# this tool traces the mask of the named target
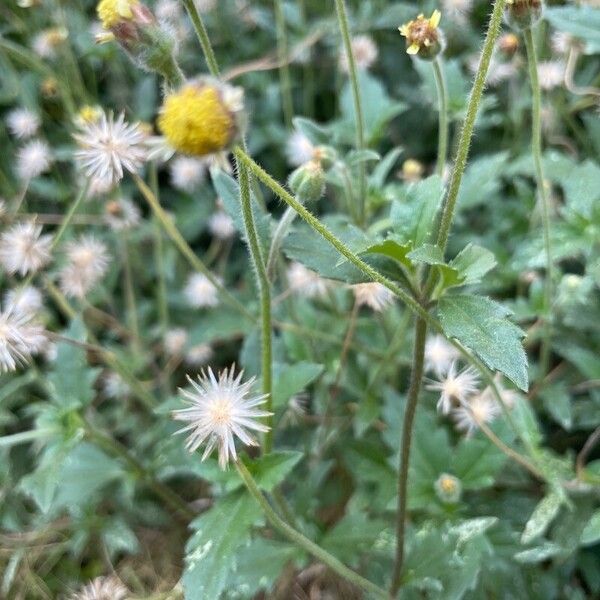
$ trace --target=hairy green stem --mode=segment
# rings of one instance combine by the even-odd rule
[[[333,572],[362,589],[374,597],[389,600],[389,595],[381,588],[347,567],[339,560],[289,525],[275,512],[260,490],[252,476],[244,464],[238,459],[236,466],[238,472],[248,491],[261,507],[266,518],[271,525],[275,529],[282,535],[330,568]]]
[[[401,576],[404,557],[407,508],[407,487],[411,444],[414,421],[423,375],[424,356],[427,328],[427,324],[423,319],[417,318],[415,328],[415,337],[411,377],[403,419],[397,493],[398,497],[396,529],[396,551],[390,591],[392,597],[396,596],[401,584]]]
[[[131,339],[131,345],[134,350],[138,348],[139,337],[140,331],[138,323],[137,306],[129,252],[128,237],[124,232],[119,241],[123,262],[125,302],[126,302],[128,318],[127,321],[132,334]]]
[[[523,32],[527,53],[529,74],[532,93],[532,153],[534,161],[537,189],[541,203],[542,213],[542,221],[546,267],[544,309],[546,322],[544,326],[540,358],[540,379],[542,379],[548,371],[550,359],[551,337],[551,326],[550,328],[553,289],[553,267],[550,234],[550,218],[549,203],[543,169],[542,158],[541,96],[537,66],[536,52],[532,29],[528,28]]]
[[[219,78],[220,74],[219,68],[206,28],[193,0],[182,0],[188,14],[191,20],[204,54],[207,65],[210,72],[213,77]]]
[[[273,408],[272,397],[272,340],[270,283],[260,245],[252,208],[252,203],[248,170],[247,166],[238,161],[237,165],[240,194],[240,200],[249,252],[253,265],[260,297],[261,311],[261,359],[262,391],[266,396],[266,410],[271,413]],[[265,433],[263,449],[267,454],[272,450],[273,440],[273,416],[266,417],[266,424],[270,429]]]
[[[364,118],[355,58],[352,50],[349,26],[345,2],[345,0],[335,0],[336,10],[339,27],[342,36],[348,67],[348,69],[351,85],[356,124],[356,146],[357,150],[361,150],[365,147],[364,124]],[[364,224],[365,217],[366,185],[365,166],[362,160],[359,165],[359,199],[358,206],[359,224]]]
[[[486,78],[496,41],[500,32],[502,22],[502,18],[506,0],[495,0],[494,5],[473,86],[469,99],[465,118],[460,136],[449,187],[443,205],[441,220],[436,243],[444,253],[446,248],[454,216],[459,191],[466,165],[471,141],[480,104],[485,86]]]
[[[448,144],[448,106],[447,89],[441,61],[439,55],[433,60],[432,64],[435,80],[438,96],[439,117],[438,144],[438,151],[436,167],[436,173],[443,178],[446,163]]]
[[[276,26],[277,48],[279,67],[280,89],[284,119],[286,127],[291,128],[294,111],[292,93],[292,88],[287,53],[288,52],[286,26],[282,0],[274,0],[274,9]]]
[[[177,228],[173,221],[161,206],[153,192],[137,174],[133,174],[134,181],[163,228],[178,249],[192,267],[192,268],[206,276],[209,280],[218,290],[221,297],[231,306],[237,310],[246,317],[254,322],[255,318],[232,294],[231,295],[219,280],[206,266],[194,252],[185,240]]]
[[[62,238],[82,202],[86,197],[90,184],[90,180],[88,179],[69,208],[58,230],[53,237],[51,246],[54,250]]]

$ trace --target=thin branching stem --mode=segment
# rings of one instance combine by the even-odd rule
[[[238,459],[236,466],[238,472],[248,491],[261,507],[266,518],[271,525],[275,529],[282,535],[330,568],[333,572],[367,592],[371,597],[389,600],[389,595],[381,588],[347,567],[339,560],[289,525],[276,513],[262,493],[252,476],[244,464]]]
[[[356,63],[352,49],[349,25],[346,8],[345,0],[335,0],[336,10],[339,27],[341,33],[348,66],[348,72],[351,85],[355,116],[356,126],[356,146],[357,150],[361,150],[365,148],[364,118]],[[365,209],[367,188],[364,162],[362,160],[359,165],[358,222],[362,225],[365,219]]]
[[[220,77],[220,73],[218,65],[206,28],[202,19],[193,0],[182,0],[188,14],[192,22],[193,27],[196,33],[204,54],[205,59],[209,70],[212,76],[218,78]]]
[[[282,0],[274,0],[274,8],[276,28],[277,48],[279,67],[280,91],[282,102],[282,108],[286,127],[291,129],[294,112],[291,81],[290,74],[288,56],[288,46],[285,17]]]
[[[444,174],[447,156],[449,131],[448,130],[448,97],[446,84],[441,60],[438,54],[432,63],[435,80],[438,96],[438,117],[439,121],[438,130],[438,151],[436,167],[436,173],[442,178]]]
[[[260,244],[253,213],[248,170],[247,166],[238,161],[237,165],[241,207],[248,247],[255,274],[260,297],[261,311],[261,359],[262,391],[266,396],[266,410],[271,413],[273,408],[272,397],[272,337],[271,314],[271,301],[270,284]],[[267,454],[271,451],[273,443],[273,420],[272,415],[266,418],[266,425],[270,428],[265,434],[263,449]]]
[[[549,368],[551,340],[551,326],[550,328],[553,288],[553,266],[550,235],[550,215],[549,202],[543,168],[542,157],[541,97],[541,92],[538,75],[536,49],[532,29],[528,28],[523,32],[527,53],[529,74],[532,93],[532,140],[531,144],[535,170],[536,184],[541,206],[542,222],[546,268],[546,272],[544,292],[544,308],[546,320],[543,330],[540,358],[540,379],[543,379]]]

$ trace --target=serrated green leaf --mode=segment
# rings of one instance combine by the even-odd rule
[[[276,451],[260,457],[252,461],[245,459],[245,463],[260,488],[268,492],[281,483],[300,461],[303,456],[303,452],[293,451]]]
[[[408,243],[401,243],[392,236],[382,242],[370,246],[365,252],[373,254],[380,254],[389,257],[403,265],[410,268],[412,267],[412,262],[407,256],[412,248],[412,244]]]
[[[424,244],[411,251],[407,256],[413,261],[431,265],[441,265],[445,264],[443,254],[441,250],[438,246],[430,244]]]
[[[453,268],[458,272],[462,279],[461,284],[467,285],[478,282],[484,275],[496,266],[496,261],[493,253],[482,247],[472,244],[468,244],[448,265]]]
[[[526,544],[530,543],[545,533],[548,528],[557,515],[562,504],[562,497],[554,493],[550,493],[541,500],[536,507],[527,522],[521,537],[521,543]]]
[[[514,555],[514,559],[518,562],[524,564],[536,564],[547,560],[561,554],[562,550],[560,546],[551,542],[547,542],[539,546],[528,550],[519,552]]]
[[[248,542],[252,525],[258,520],[261,514],[260,507],[252,497],[243,489],[218,500],[211,509],[191,522],[190,527],[194,532],[186,546],[185,569],[182,580],[186,600],[198,600],[217,599],[226,588],[231,576],[236,570],[238,549]]]
[[[94,398],[93,384],[100,370],[89,367],[85,350],[78,346],[65,342],[60,342],[57,346],[57,357],[53,364],[53,368],[48,377],[48,385],[53,401],[63,407],[75,407],[88,405]],[[85,327],[79,319],[75,319],[64,335],[71,340],[86,342],[86,332]]]
[[[301,392],[323,372],[323,365],[303,361],[291,365],[278,363],[273,366],[273,376],[274,382],[272,395],[274,408],[278,408],[286,404],[292,396]]]
[[[595,544],[600,541],[600,510],[597,510],[592,516],[586,525],[581,536],[581,545],[585,546]]]
[[[400,197],[395,199],[392,205],[390,216],[394,233],[400,243],[412,243],[413,247],[417,247],[428,241],[431,233],[442,194],[442,182],[439,176],[434,175],[422,181],[412,184],[402,191]]]
[[[441,299],[438,306],[438,315],[446,336],[455,338],[478,355],[481,360],[490,368],[500,371],[525,392],[528,388],[527,359],[520,340],[524,335],[521,329],[506,319],[511,312],[498,303],[487,298],[470,295],[448,295]]]
[[[74,448],[64,459],[59,476],[60,484],[57,489],[53,504],[55,506],[68,507],[81,506],[89,501],[94,497],[98,498],[97,492],[104,486],[123,475],[123,470],[119,462],[108,456],[94,445],[84,442]]]

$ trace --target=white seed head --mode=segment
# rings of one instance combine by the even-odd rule
[[[42,226],[32,221],[16,223],[0,236],[0,263],[7,273],[12,274],[18,273],[23,276],[28,273],[34,273],[51,261],[51,253],[52,235],[41,235]]]
[[[489,388],[486,388],[482,393],[472,396],[467,400],[460,400],[460,406],[452,410],[452,416],[455,422],[457,429],[464,432],[469,436],[473,434],[479,427],[479,423],[488,423],[494,420],[498,415],[500,410]]]
[[[24,181],[28,181],[38,176],[48,170],[52,162],[52,155],[51,150],[47,143],[41,140],[32,140],[18,150],[17,154],[16,171],[20,179]]]
[[[178,356],[182,354],[188,341],[188,335],[185,329],[181,328],[174,328],[167,331],[164,337],[163,344],[164,348],[168,354]]]
[[[34,319],[34,314],[17,310],[14,305],[7,305],[0,314],[0,373],[14,371],[18,366],[26,363],[32,355],[39,353],[43,348],[46,341],[46,337],[42,326],[36,323]]]
[[[65,245],[65,250],[68,262],[59,274],[60,288],[69,297],[83,298],[101,279],[105,274],[108,268],[110,257],[105,244],[91,236],[83,235],[76,241],[70,242]]]
[[[221,240],[229,240],[235,233],[235,227],[233,221],[229,215],[222,210],[217,210],[210,218],[208,222],[208,227],[213,236]]]
[[[186,363],[192,366],[199,366],[206,365],[212,359],[214,352],[209,344],[198,344],[193,346],[186,352],[185,359]]]
[[[43,301],[41,292],[36,288],[32,286],[24,286],[26,287],[14,289],[7,291],[4,297],[4,306],[8,309],[10,309],[17,313],[36,315],[42,309]]]
[[[206,168],[206,164],[205,160],[192,157],[180,156],[172,161],[169,166],[171,181],[174,187],[180,190],[190,193],[194,191],[205,180]]]
[[[442,0],[442,12],[446,17],[446,15],[457,23],[462,24],[466,22],[466,18],[471,10],[472,8],[473,0]]]
[[[83,170],[88,177],[100,180],[109,186],[113,186],[123,178],[124,170],[134,173],[138,171],[147,158],[145,144],[147,136],[141,127],[139,123],[131,124],[126,122],[123,113],[115,120],[112,114],[108,115],[103,114],[98,120],[86,123],[74,137],[78,143],[81,149],[75,153],[75,157]]]
[[[289,164],[293,166],[300,166],[313,159],[315,147],[309,139],[303,133],[296,131],[291,134],[286,143],[286,154]]]
[[[382,311],[393,303],[394,295],[390,290],[381,284],[376,282],[371,282],[367,283],[355,284],[350,286],[354,294],[355,299],[359,306],[367,305],[377,312]]]
[[[435,335],[429,337],[426,342],[425,349],[425,370],[434,372],[439,377],[445,375],[448,371],[452,363],[460,357],[460,352],[441,335]]]
[[[366,70],[370,68],[376,60],[378,56],[378,49],[375,43],[371,37],[367,35],[358,35],[351,39],[351,47],[357,69]],[[349,73],[349,67],[346,52],[342,51],[339,57],[339,67],[342,72]]]
[[[219,301],[217,288],[205,275],[198,273],[194,273],[189,277],[186,285],[183,291],[189,305],[193,308],[201,308],[218,306]]]
[[[177,0],[159,0],[154,7],[154,14],[159,22],[165,21],[178,22],[182,16],[181,5]]]
[[[477,371],[470,366],[457,374],[457,362],[453,361],[450,365],[445,376],[437,380],[429,380],[425,388],[431,391],[440,392],[440,396],[437,406],[438,411],[444,414],[448,414],[451,410],[456,402],[464,402],[478,390],[479,382]]]
[[[230,460],[237,460],[234,437],[238,437],[243,444],[250,446],[258,444],[248,430],[267,432],[269,428],[258,420],[272,414],[256,408],[266,402],[267,395],[251,396],[250,392],[255,380],[254,376],[242,384],[243,370],[236,376],[234,366],[219,373],[218,380],[210,368],[195,381],[188,377],[193,391],[181,389],[180,392],[191,406],[173,412],[173,418],[190,423],[176,433],[189,433],[186,443],[187,450],[193,452],[206,442],[206,447],[201,460],[205,460],[216,447],[218,451],[220,468],[225,469]]]
[[[121,198],[117,200],[109,202],[105,205],[105,220],[112,230],[119,232],[131,229],[137,226],[141,219],[141,213],[137,205],[127,198]]]
[[[537,66],[540,87],[544,90],[548,91],[562,85],[564,80],[565,66],[561,61],[552,60],[550,61],[540,61]]]
[[[128,591],[116,577],[112,576],[106,577],[97,577],[79,590],[70,596],[69,600],[125,600],[129,593]]]
[[[292,291],[305,298],[316,298],[326,296],[329,286],[329,282],[317,273],[307,268],[299,262],[292,262],[287,269],[287,277],[289,285]]]
[[[110,372],[104,376],[101,382],[103,394],[108,398],[117,399],[122,399],[128,397],[131,390],[129,385],[117,372]]]
[[[36,113],[24,108],[19,108],[11,111],[6,118],[6,123],[11,134],[20,139],[24,139],[32,137],[37,134],[41,124],[40,118]]]

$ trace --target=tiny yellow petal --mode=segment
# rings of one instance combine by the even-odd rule
[[[412,45],[408,47],[407,52],[409,55],[413,55],[417,54],[419,50],[419,46],[417,44],[413,43]]]
[[[405,37],[407,37],[408,33],[408,24],[405,24],[398,28],[401,35]]]
[[[440,11],[436,9],[429,20],[430,25],[434,28],[438,27],[439,24],[441,19],[441,13]]]

